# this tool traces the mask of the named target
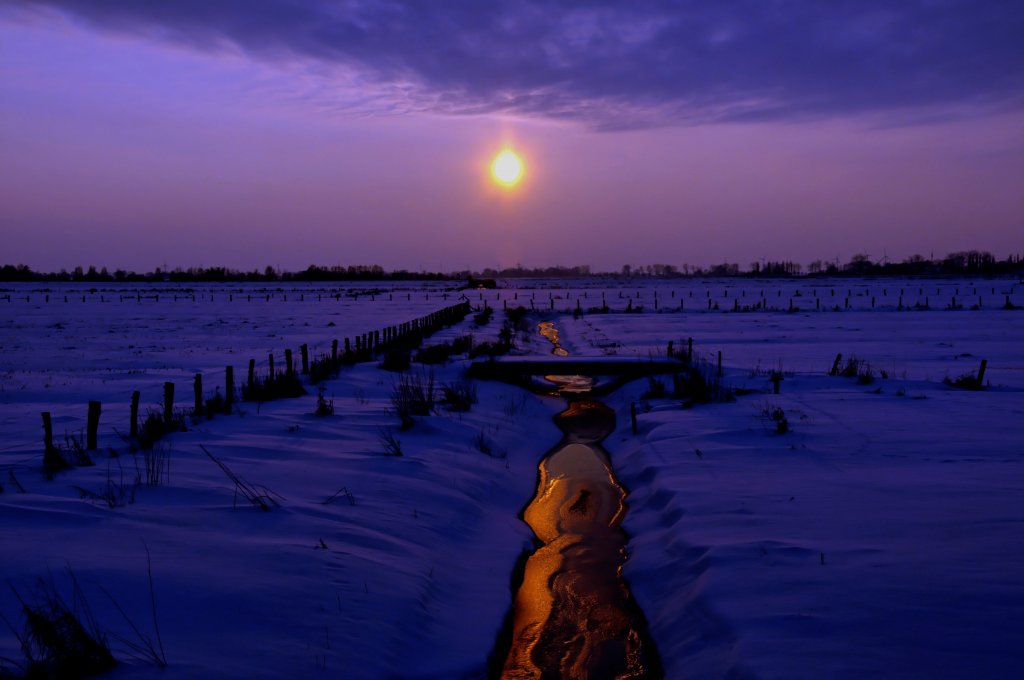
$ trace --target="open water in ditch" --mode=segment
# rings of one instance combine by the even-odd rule
[[[514,599],[511,626],[503,645],[509,648],[499,677],[509,680],[532,679],[613,680],[661,678],[657,656],[649,639],[641,612],[622,577],[628,538],[621,526],[627,507],[627,492],[617,480],[608,455],[600,442],[615,430],[614,410],[586,395],[593,383],[587,376],[546,376],[569,400],[568,407],[555,418],[565,437],[539,464],[537,493],[523,512],[523,520],[530,526],[540,544],[526,560],[522,580]],[[559,343],[557,330],[551,322],[543,322],[538,330],[554,344],[554,355],[569,356]]]

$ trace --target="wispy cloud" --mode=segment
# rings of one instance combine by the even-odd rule
[[[425,110],[452,114],[499,113],[574,120],[600,128],[642,127],[708,121],[821,119],[835,116],[892,114],[909,121],[908,111],[1014,108],[1024,105],[1024,4],[997,0],[698,0],[564,1],[392,0],[176,0],[167,3],[132,0],[16,0],[12,5],[26,12],[45,6],[97,27],[182,43],[206,50],[237,48],[263,60],[305,60],[339,66],[365,84],[369,101],[385,110]]]

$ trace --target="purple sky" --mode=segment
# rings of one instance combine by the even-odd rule
[[[309,264],[380,264],[389,268],[448,270],[504,265],[590,264],[599,269],[653,263],[706,265],[723,261],[846,259],[857,252],[891,259],[978,248],[1003,256],[1024,248],[1024,5],[992,0],[812,2],[763,0],[678,2],[346,2],[266,0],[51,0],[40,2],[0,0],[0,259],[45,270],[91,264],[143,271],[160,265],[303,268]],[[496,188],[485,174],[491,157],[506,143],[519,150],[527,163],[527,179],[513,191]]]

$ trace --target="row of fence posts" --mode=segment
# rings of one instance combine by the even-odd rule
[[[118,298],[120,302],[127,300],[133,300],[140,302],[144,299],[152,299],[156,302],[160,302],[160,294],[143,296],[140,292],[133,295],[127,295],[119,294]],[[858,296],[871,297],[873,308],[876,296],[871,294],[871,289],[865,288],[863,292],[857,294],[852,288],[846,292],[847,305],[849,298]],[[171,295],[174,302],[180,299],[196,301],[196,294]],[[618,299],[634,298],[641,299],[641,291],[636,291],[634,295],[625,294],[620,290],[618,294]],[[269,302],[275,295],[267,293],[255,296]],[[22,297],[14,298],[10,293],[0,297],[9,303]],[[983,298],[979,295],[977,287],[973,287],[972,295],[978,295],[978,305],[982,306]],[[654,289],[652,298],[656,309],[658,308],[658,291]],[[577,292],[577,299],[588,299],[588,291]],[[803,293],[798,289],[791,294],[791,298],[804,297]],[[328,294],[328,297],[339,301],[343,294]],[[731,291],[727,288],[722,291],[722,297],[728,299]],[[960,288],[954,288],[953,299],[961,295]],[[509,297],[503,298],[500,292],[496,292],[496,300],[507,300]],[[836,288],[829,288],[830,297],[836,297]],[[512,300],[518,300],[520,291],[513,291]],[[713,298],[711,289],[705,289],[707,299]],[[811,296],[817,298],[819,289],[811,289]],[[900,301],[905,296],[905,288],[901,288],[899,293]],[[572,291],[565,291],[565,299],[572,299]],[[776,290],[778,299],[782,297],[784,291],[780,288]],[[768,298],[762,288],[760,292],[761,301]],[[1005,295],[1005,305],[1011,305],[1010,295]],[[888,288],[883,288],[882,297],[888,297]],[[671,289],[670,298],[676,298],[677,291]],[[530,301],[536,300],[536,293],[530,292]],[[549,291],[549,301],[554,302],[554,293]],[[924,296],[924,288],[919,286],[919,296]],[[746,288],[740,291],[740,297],[746,297]],[[288,294],[282,294],[282,301],[288,302]],[[941,288],[936,288],[936,296],[943,294]],[[606,292],[601,291],[602,302],[605,302]],[[50,302],[50,294],[45,294],[44,298],[46,302]],[[252,302],[252,294],[246,294],[246,300]],[[317,293],[317,300],[322,301],[323,293]],[[692,299],[695,291],[689,290],[688,297]],[[105,302],[107,296],[100,294],[100,301]],[[484,293],[479,293],[479,300],[484,302]],[[996,296],[995,287],[991,287],[991,295]],[[449,294],[443,293],[441,297],[447,301]],[[300,301],[305,301],[304,293],[299,295]],[[25,294],[24,301],[29,302],[31,297]],[[234,301],[234,294],[229,294],[229,301]],[[81,299],[84,303],[88,296],[82,294]],[[69,296],[64,294],[64,303],[68,302]],[[425,299],[430,300],[430,293],[425,293]],[[358,300],[360,294],[354,294],[353,299]],[[389,300],[394,300],[394,294],[390,293]],[[375,300],[376,295],[370,294],[371,300]],[[411,301],[411,292],[406,298]],[[211,293],[210,302],[214,299]]]
[[[413,320],[356,336],[354,344],[350,338],[344,338],[345,355],[355,361],[371,359],[374,355],[393,346],[419,339],[464,318],[470,311],[469,301],[465,301]],[[85,447],[87,451],[97,450],[98,430],[102,406],[100,401],[89,401]],[[172,424],[175,394],[175,382],[168,381],[163,384],[163,419],[166,424]],[[224,414],[230,414],[234,405],[235,387],[233,366],[225,366],[225,381]],[[53,439],[52,414],[48,411],[43,411],[42,415],[45,455],[51,456],[57,451]],[[132,393],[130,407],[130,437],[137,438],[139,434],[139,408],[141,393],[137,390]],[[202,374],[196,373],[193,381],[194,403],[194,415],[205,415]],[[300,346],[302,375],[309,375],[309,355],[307,343]],[[335,367],[345,356],[339,356],[339,342],[334,338],[331,345],[331,359]],[[250,359],[248,366],[247,385],[251,391],[255,381],[255,359]],[[286,373],[290,376],[294,372],[292,350],[285,349]],[[270,375],[274,376],[274,357],[271,352],[268,357]]]

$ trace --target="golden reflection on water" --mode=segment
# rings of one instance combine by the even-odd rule
[[[558,393],[563,394],[569,393],[580,394],[590,392],[593,388],[594,380],[588,376],[578,375],[545,375],[544,379],[556,385]]]
[[[625,510],[625,492],[614,477],[606,452],[597,444],[614,428],[614,414],[605,405],[589,400],[577,400],[556,419],[566,434],[567,443],[541,461],[537,494],[524,512],[524,518],[543,545],[527,561],[522,585],[515,596],[512,645],[501,677],[509,680],[558,678],[623,680],[646,677],[640,638],[630,614],[629,594],[621,578],[626,538],[620,526]]]
[[[550,341],[553,345],[558,346],[559,344],[559,333],[557,328],[553,322],[546,321],[538,323],[538,330],[541,335]]]

